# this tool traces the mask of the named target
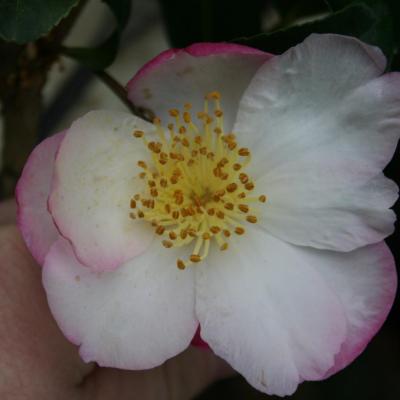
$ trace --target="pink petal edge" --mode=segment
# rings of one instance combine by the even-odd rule
[[[179,52],[185,52],[195,57],[200,57],[218,54],[230,54],[234,53],[245,54],[261,54],[268,55],[269,54],[257,49],[242,45],[226,43],[225,42],[219,43],[203,42],[205,43],[196,43],[182,49],[173,48],[164,51],[146,63],[129,81],[126,86],[128,92],[131,92],[138,81],[139,81],[150,72],[158,67],[158,66],[171,59]],[[270,54],[271,58],[274,55]]]
[[[351,339],[348,337],[346,341],[343,343],[340,351],[335,358],[335,364],[326,374],[322,379],[326,379],[349,365],[352,362],[362,353],[369,343],[382,327],[391,309],[394,302],[397,289],[397,275],[394,258],[391,252],[385,243],[386,242],[382,242],[380,248],[384,256],[384,260],[385,264],[383,269],[388,281],[391,285],[383,293],[383,294],[379,300],[379,307],[381,311],[378,318],[362,332],[357,332],[358,339],[355,343],[351,343]]]
[[[17,205],[17,223],[25,242],[33,257],[40,265],[44,262],[44,258],[51,245],[58,238],[58,231],[48,210],[47,205],[47,201],[50,190],[55,157],[66,132],[62,131],[44,140],[36,146],[28,158],[16,187],[15,194]]]

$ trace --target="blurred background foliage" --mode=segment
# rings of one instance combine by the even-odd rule
[[[128,80],[144,59],[157,55],[151,51],[154,46],[147,42],[135,47],[135,51],[120,50],[139,41],[140,33],[161,21],[166,32],[161,47],[183,47],[198,41],[224,41],[240,43],[278,54],[297,44],[313,32],[351,35],[381,48],[388,58],[388,71],[400,71],[400,0],[394,0],[191,0],[115,0],[0,0],[0,91],[2,134],[2,144],[0,179],[0,198],[11,196],[26,159],[35,144],[61,126],[59,121],[64,120],[67,127],[73,119],[67,112],[84,98],[85,89],[92,80],[99,78],[121,103],[134,113],[149,116],[126,100],[124,88],[109,71],[117,71],[118,79],[124,75],[114,62],[122,58],[131,73],[123,78]],[[400,399],[400,308],[398,299],[384,327],[361,356],[348,368],[326,381],[303,384],[292,398],[297,400]],[[265,399],[269,397],[251,388],[242,378],[238,377],[218,383],[199,396],[198,400],[229,398],[234,399]],[[94,40],[84,43],[76,36],[74,45],[66,45],[66,40],[89,2],[92,8],[107,7],[111,18],[100,20]],[[61,79],[50,101],[43,101],[43,92],[55,66],[63,70],[64,56],[77,62],[73,72]],[[384,173],[400,184],[399,150]],[[400,240],[398,230],[387,240],[400,265]],[[90,107],[86,101],[83,107]]]

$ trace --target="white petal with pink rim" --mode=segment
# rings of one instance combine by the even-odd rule
[[[155,111],[164,123],[168,117],[168,110],[172,108],[180,108],[185,103],[190,102],[195,110],[202,110],[204,94],[217,90],[223,94],[226,127],[228,131],[232,128],[240,98],[258,68],[266,61],[270,59],[272,55],[244,46],[225,43],[202,43],[193,45],[184,49],[173,49],[165,51],[145,65],[131,80],[127,86],[129,99],[135,104]]]
[[[132,131],[140,128],[152,133],[153,128],[151,124],[125,113],[106,111],[93,111],[75,122],[68,131],[68,135],[64,139],[57,155],[53,180],[53,189],[49,198],[49,208],[56,224],[62,235],[70,241],[79,260],[90,268],[97,271],[114,269],[124,262],[144,251],[152,237],[148,225],[129,219],[129,199],[141,183],[135,176],[136,163],[144,149],[132,139]]]
[[[61,328],[69,339],[80,346],[80,354],[85,361],[95,361],[102,366],[130,369],[146,369],[154,367],[182,351],[188,346],[199,324],[194,315],[194,290],[193,271],[189,269],[183,272],[178,270],[175,265],[174,253],[166,251],[155,242],[147,252],[122,265],[116,271],[99,273],[91,271],[77,261],[67,240],[60,239],[52,247],[46,258],[43,273],[43,281],[51,310]]]
[[[385,60],[380,50],[362,43],[355,39],[336,35],[312,35],[301,44],[265,64],[256,74],[242,99],[234,130],[246,136],[254,151],[252,169],[258,178],[257,183],[269,197],[268,209],[263,216],[263,227],[274,235],[295,244],[335,250],[346,251],[368,244],[380,241],[393,232],[395,216],[390,209],[397,197],[397,186],[384,177],[381,172],[393,155],[400,133],[400,73],[383,75]]]

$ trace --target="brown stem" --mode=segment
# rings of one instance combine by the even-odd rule
[[[13,195],[15,184],[21,172],[28,155],[37,141],[37,131],[42,105],[42,90],[48,70],[35,65],[37,61],[37,46],[33,43],[24,46],[7,43],[0,43],[0,58],[9,60],[7,64],[2,66],[0,72],[0,93],[2,104],[3,126],[3,148],[2,171],[0,177],[0,196],[5,198]]]
[[[13,196],[16,183],[28,156],[38,139],[38,126],[42,108],[42,90],[46,81],[48,70],[58,57],[57,46],[66,36],[83,7],[86,1],[81,1],[63,21],[46,36],[36,41],[22,45],[6,42],[0,40],[0,83],[0,100],[2,105],[3,127],[3,147],[2,168],[0,174],[0,199]]]
[[[96,76],[110,89],[111,89],[116,96],[120,99],[133,114],[137,116],[150,122],[152,122],[155,116],[151,110],[141,107],[137,106],[128,100],[127,93],[126,89],[114,78],[110,74],[105,71],[95,71]]]

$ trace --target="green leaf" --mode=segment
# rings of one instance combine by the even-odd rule
[[[331,9],[335,11],[347,6],[350,4],[363,4],[369,7],[373,12],[376,18],[376,21],[369,30],[359,37],[361,40],[380,47],[390,59],[391,58],[396,46],[396,40],[395,35],[397,35],[397,45],[400,40],[400,26],[397,22],[400,17],[400,5],[399,0],[325,0]]]
[[[366,42],[380,47],[390,60],[392,58],[395,45],[394,29],[392,16],[390,10],[388,6],[384,1],[377,2],[367,1],[372,4],[370,6],[374,13],[377,19],[375,23],[371,27],[369,30],[359,37],[362,40]]]
[[[331,14],[324,18],[300,25],[294,26],[284,30],[279,30],[271,33],[261,34],[248,38],[240,38],[234,42],[243,44],[273,53],[278,54],[283,52],[299,43],[312,33],[334,33],[353,36],[360,37],[370,30],[372,26],[376,23],[377,19],[372,10],[364,4],[356,4]]]
[[[78,0],[0,0],[0,37],[7,41],[13,41],[21,44],[36,40],[50,31],[53,27],[59,23],[61,19],[68,15],[71,10],[78,2]]]
[[[115,32],[100,45],[96,47],[91,48],[71,47],[63,47],[62,50],[63,54],[74,59],[86,67],[93,70],[102,70],[106,68],[113,63],[117,55],[120,37],[118,33],[119,32]]]
[[[116,20],[116,27],[112,33],[104,42],[97,46],[91,48],[73,47],[62,47],[62,53],[74,59],[87,68],[97,71],[103,70],[113,63],[117,55],[120,41],[120,37],[129,20],[131,5],[131,0],[103,0],[110,8]]]
[[[196,42],[207,41],[211,42],[220,41],[228,41],[240,36],[248,36],[258,34],[261,30],[263,11],[265,7],[265,0],[252,0],[248,3],[240,1],[224,0],[193,0],[189,1],[177,0],[159,0],[163,14],[165,24],[170,43],[174,47],[185,47]]]
[[[332,11],[336,11],[344,8],[358,0],[325,0],[325,3],[330,7]]]

